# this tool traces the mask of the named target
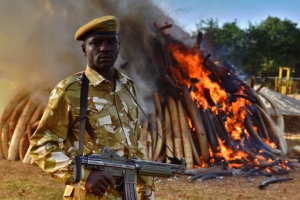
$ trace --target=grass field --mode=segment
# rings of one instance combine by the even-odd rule
[[[267,199],[274,200],[300,200],[300,169],[297,169],[288,175],[280,176],[275,177],[290,177],[294,180],[269,185],[264,189],[259,189],[258,186],[260,182],[267,179],[265,176],[256,176],[251,178],[239,176],[224,177],[218,180],[207,180],[202,182],[198,181],[190,182],[187,176],[180,177],[162,178],[157,178],[155,179],[157,190],[155,193],[157,200],[171,200],[175,199],[182,200],[188,199],[201,200],[222,200],[245,199],[250,199],[263,200]],[[62,199],[62,196],[64,189],[63,185],[55,181],[47,174],[41,170],[38,166],[34,165],[24,164],[20,161],[16,161],[0,160],[0,172],[3,176],[0,176],[0,199],[3,200],[9,199],[16,200],[30,199],[39,200],[57,200]],[[300,144],[300,137],[293,135],[287,138],[289,149],[296,144]]]

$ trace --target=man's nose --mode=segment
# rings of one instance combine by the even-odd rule
[[[110,48],[107,42],[102,42],[100,45],[100,51],[106,51],[110,50]]]

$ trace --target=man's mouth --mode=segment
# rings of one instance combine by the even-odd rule
[[[99,60],[113,60],[113,56],[107,55],[100,55],[99,58]]]
[[[108,61],[114,60],[113,59],[113,57],[111,56],[101,56],[100,55],[99,60],[103,62]]]

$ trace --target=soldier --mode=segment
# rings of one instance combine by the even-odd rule
[[[78,155],[79,134],[80,94],[83,75],[84,72],[89,81],[88,91],[87,116],[94,130],[96,140],[94,140],[85,132],[83,153],[100,153],[105,145],[116,152],[119,156],[134,159],[146,159],[144,150],[142,144],[141,126],[138,120],[138,108],[133,98],[125,88],[125,84],[136,98],[137,96],[136,88],[133,81],[113,67],[119,53],[120,44],[118,40],[119,26],[119,20],[113,16],[104,16],[93,20],[78,29],[75,35],[75,39],[84,42],[81,46],[84,55],[87,59],[87,65],[85,71],[77,73],[62,80],[54,89],[51,93],[48,104],[45,110],[39,125],[30,142],[32,148],[30,153],[35,162],[55,179],[67,185],[64,194],[64,199],[121,199],[123,193],[114,189],[114,183],[111,177],[99,170],[82,169],[80,184],[74,185],[72,182],[73,172],[70,164],[76,154]],[[153,177],[138,177],[137,188],[139,199],[154,199],[153,188],[154,190]]]

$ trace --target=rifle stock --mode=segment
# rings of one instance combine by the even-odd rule
[[[196,173],[185,170],[185,161],[183,157],[181,160],[181,164],[172,164],[132,159],[123,158],[118,155],[113,151],[107,147],[105,147],[101,154],[92,154],[81,156],[75,156],[74,161],[74,175],[73,182],[75,183],[80,181],[81,175],[81,167],[83,166],[88,169],[101,170],[114,177],[115,184],[117,190],[123,191],[123,198],[127,200],[131,200],[137,199],[136,188],[137,176],[169,177],[170,177],[174,174],[188,175],[192,176]]]

